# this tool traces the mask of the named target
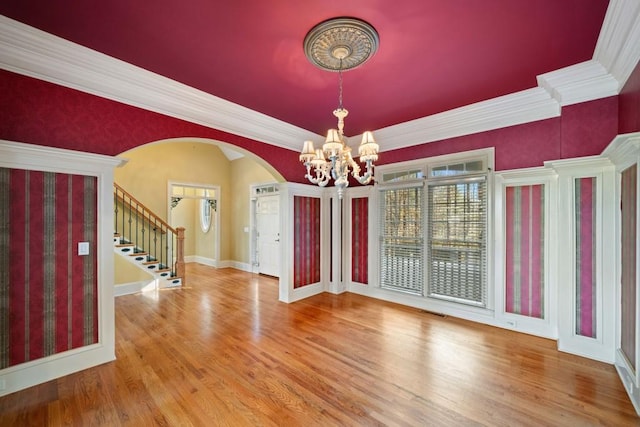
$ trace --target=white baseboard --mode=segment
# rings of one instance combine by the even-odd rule
[[[233,268],[239,270],[252,273],[253,271],[251,264],[237,261],[225,261],[225,263],[229,268]]]
[[[616,357],[615,366],[624,387],[638,415],[640,415],[640,388],[636,385],[636,381],[634,375],[634,371],[619,348],[616,352]]]
[[[211,258],[194,255],[190,256],[185,256],[185,263],[197,263],[209,266],[216,268],[220,268],[220,266],[217,260]]]
[[[156,279],[150,279],[152,280],[134,282],[122,284],[116,284],[114,287],[114,296],[120,296],[127,295],[149,290],[154,290],[158,288],[158,284]]]
[[[115,360],[115,353],[113,348],[98,343],[84,347],[64,352],[0,370],[0,397],[12,393],[86,369]]]

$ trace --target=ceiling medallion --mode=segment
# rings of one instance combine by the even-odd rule
[[[324,70],[338,71],[339,101],[338,108],[332,112],[338,120],[337,128],[328,130],[325,142],[321,148],[315,149],[313,141],[305,141],[299,159],[304,165],[306,169],[305,179],[324,188],[332,178],[337,189],[338,198],[342,199],[345,189],[349,184],[349,173],[358,183],[366,185],[374,179],[373,173],[374,163],[378,158],[379,147],[370,131],[364,132],[358,150],[359,161],[365,165],[366,170],[361,175],[361,168],[353,157],[351,148],[347,144],[347,139],[344,134],[344,120],[349,111],[343,107],[342,84],[342,72],[357,67],[369,59],[378,48],[379,38],[374,28],[366,22],[352,18],[336,18],[319,24],[309,31],[304,41],[304,48],[307,58],[315,65]]]
[[[304,40],[304,52],[311,63],[322,69],[330,71],[344,71],[355,68],[367,61],[377,51],[379,44],[379,37],[377,31],[368,23],[360,19],[340,17],[327,20],[313,27],[307,34]]]

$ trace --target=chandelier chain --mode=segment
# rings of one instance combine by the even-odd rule
[[[339,78],[339,109],[343,109],[343,87],[342,66],[342,57],[340,60],[340,64],[338,72]]]

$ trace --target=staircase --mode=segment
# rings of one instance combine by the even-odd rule
[[[184,264],[184,228],[180,227],[174,229],[118,185],[114,182],[114,236],[113,240],[115,253],[123,257],[128,261],[154,276],[158,288],[176,287],[186,284]]]

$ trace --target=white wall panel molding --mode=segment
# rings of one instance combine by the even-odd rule
[[[117,158],[62,149],[0,140],[0,167],[92,176],[98,177],[97,209],[99,215],[97,225],[98,242],[96,259],[98,267],[97,285],[98,289],[98,343],[80,348],[46,357],[0,370],[0,382],[5,385],[0,391],[0,396],[4,395],[110,361],[115,359],[114,271],[113,234],[113,169],[123,161]]]
[[[557,288],[558,313],[558,346],[559,350],[610,363],[615,362],[615,317],[610,313],[616,313],[618,307],[615,300],[615,218],[616,214],[615,193],[615,172],[613,164],[606,158],[599,155],[581,158],[545,162],[545,166],[553,169],[558,175],[558,189],[555,202],[558,206],[556,211],[557,229],[556,240],[558,259]],[[576,180],[582,178],[595,178],[593,243],[595,251],[593,260],[595,285],[593,292],[595,302],[593,307],[594,337],[582,335],[577,332],[580,302],[576,295],[578,286],[577,279],[578,251],[577,236],[582,237],[576,219]]]
[[[604,150],[603,155],[609,158],[615,165],[616,173],[615,205],[620,207],[616,215],[615,247],[616,255],[616,303],[619,308],[616,314],[616,354],[615,365],[622,382],[636,410],[640,415],[640,372],[637,368],[640,364],[640,310],[640,295],[636,291],[635,308],[635,318],[631,321],[635,322],[635,360],[628,360],[629,355],[623,351],[623,328],[628,328],[629,319],[625,319],[624,306],[629,301],[623,301],[623,247],[623,233],[629,233],[629,228],[635,227],[636,234],[640,224],[640,183],[636,181],[636,216],[635,221],[623,217],[623,196],[622,173],[632,166],[640,167],[640,132],[617,136],[608,147]],[[635,247],[636,255],[636,266],[640,265],[640,241],[636,239]],[[636,268],[635,287],[640,283],[640,269]],[[636,224],[631,226],[630,222]]]
[[[556,215],[557,207],[556,197],[557,193],[557,175],[554,170],[542,167],[500,172],[495,173],[495,188],[494,193],[495,206],[493,220],[495,234],[494,257],[495,285],[495,321],[501,327],[553,339],[558,339],[557,314],[557,261],[558,257],[556,245],[552,244],[555,240],[551,236],[557,236],[557,219]],[[544,234],[542,256],[544,260],[543,277],[544,288],[543,293],[543,316],[539,318],[506,312],[507,266],[507,231],[506,226],[507,218],[506,191],[507,187],[529,186],[531,185],[543,185],[544,197]]]
[[[281,232],[280,257],[282,261],[279,279],[279,298],[281,302],[291,303],[323,292],[327,290],[329,263],[329,213],[326,207],[328,203],[328,191],[334,188],[328,189],[312,185],[292,183],[282,183],[280,187],[280,228]],[[295,217],[294,206],[294,196],[320,198],[320,223],[321,246],[320,251],[320,282],[303,286],[299,288],[294,288],[294,221]]]

